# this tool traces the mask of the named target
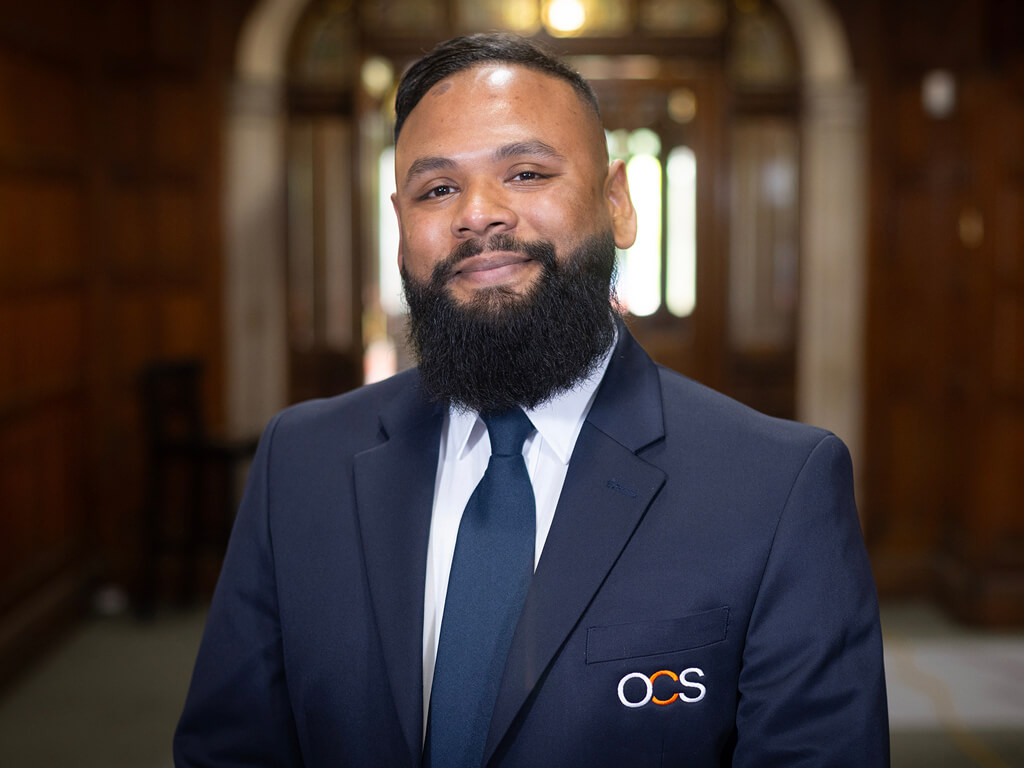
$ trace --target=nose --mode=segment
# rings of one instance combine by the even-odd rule
[[[481,181],[468,186],[462,191],[452,224],[452,233],[456,238],[484,237],[514,229],[518,222],[518,216],[512,208],[499,182]]]

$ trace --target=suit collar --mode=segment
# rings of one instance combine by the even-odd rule
[[[665,473],[636,454],[664,436],[660,385],[656,367],[621,324],[618,342],[607,371],[576,444],[551,528],[513,639],[496,704],[485,751],[486,763],[496,752],[540,680],[579,621],[665,481]]]
[[[390,688],[405,741],[409,748],[411,766],[420,764],[422,739],[422,629],[426,556],[443,410],[424,400],[417,375],[414,371],[399,375],[405,378],[395,397],[383,405],[379,413],[381,443],[355,456],[354,471],[357,510],[371,600],[381,643]]]
[[[660,382],[656,366],[620,320],[618,324],[618,339],[607,370],[587,420],[598,429],[630,451],[636,453],[665,436]]]
[[[418,371],[414,368],[398,374],[393,378],[395,395],[381,404],[379,411],[379,419],[382,431],[381,438],[385,440],[424,428],[433,428],[443,416],[443,407],[428,400],[427,395],[423,390]]]

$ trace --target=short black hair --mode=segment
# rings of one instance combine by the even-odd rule
[[[428,91],[441,80],[461,71],[489,62],[502,62],[523,66],[560,79],[570,84],[584,102],[600,117],[597,97],[591,85],[579,74],[558,57],[542,48],[538,44],[516,35],[507,33],[479,33],[454,38],[439,44],[427,55],[413,64],[404,75],[398,88],[395,103],[396,117],[394,136],[396,142],[407,117]]]

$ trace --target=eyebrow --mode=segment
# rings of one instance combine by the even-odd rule
[[[524,156],[532,156],[557,160],[565,160],[564,155],[548,144],[538,139],[510,143],[497,148],[492,154],[492,158],[496,161],[505,161]],[[439,170],[449,170],[457,166],[452,159],[441,156],[427,156],[416,159],[410,166],[405,178],[404,186],[410,184],[415,177]]]
[[[455,162],[449,158],[437,156],[429,156],[419,158],[412,163],[406,175],[405,181],[403,186],[410,184],[415,177],[435,171],[440,170],[447,170],[455,167]]]
[[[511,143],[498,148],[494,153],[494,160],[506,160],[527,155],[561,160],[565,157],[551,146],[537,139]]]

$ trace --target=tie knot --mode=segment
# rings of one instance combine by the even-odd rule
[[[487,428],[491,445],[491,454],[497,456],[513,456],[521,454],[524,442],[535,428],[526,415],[519,407],[510,410],[496,413],[491,413],[481,416]]]

